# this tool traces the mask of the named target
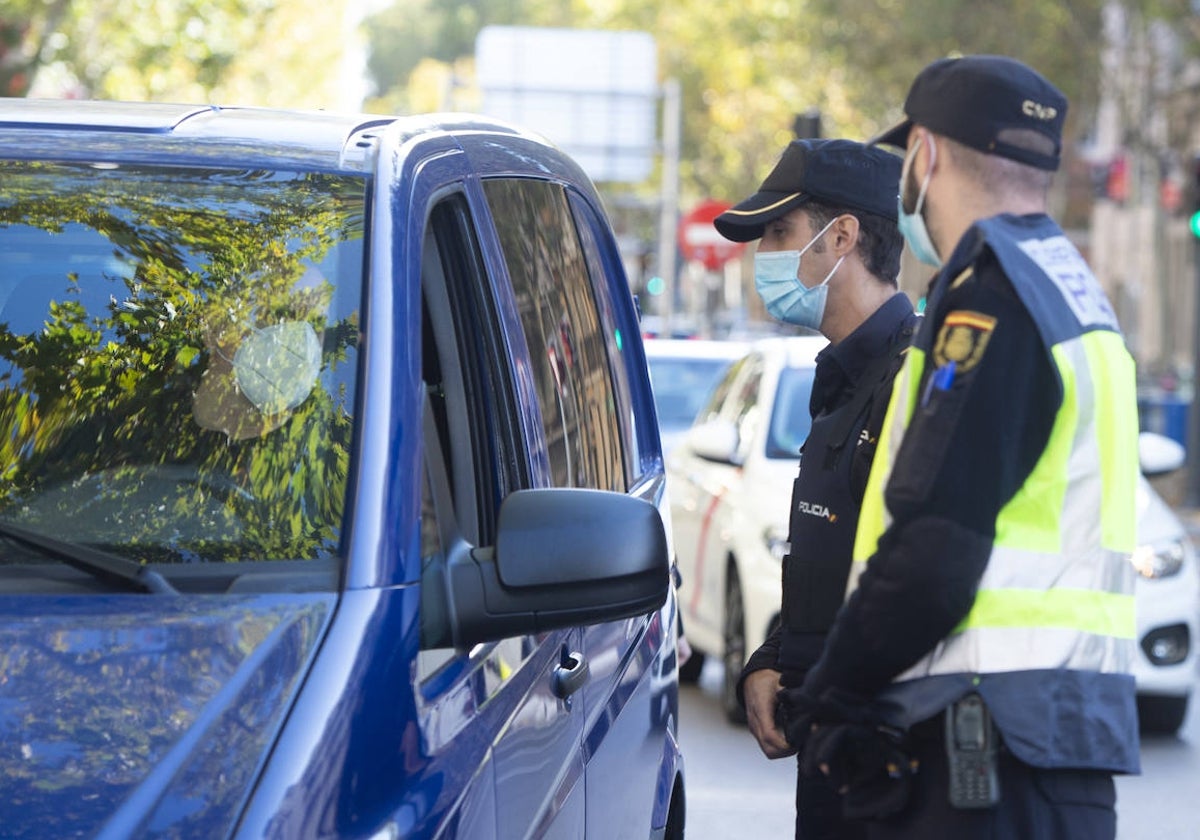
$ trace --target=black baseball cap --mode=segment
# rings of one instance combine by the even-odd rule
[[[922,70],[913,82],[904,105],[905,120],[870,142],[906,147],[910,130],[915,123],[980,151],[1008,158],[1044,170],[1056,170],[1060,163],[1062,130],[1068,105],[1065,95],[1035,70],[1012,58],[992,55],[976,55],[936,60]],[[1054,154],[1045,154],[1003,142],[999,136],[1005,129],[1030,129],[1053,141]]]
[[[897,199],[902,161],[896,154],[858,142],[841,139],[802,139],[791,142],[772,171],[753,195],[718,216],[713,222],[719,233],[731,241],[745,242],[761,238],[767,224],[813,199],[837,207],[848,207],[880,216],[895,222],[897,218]]]

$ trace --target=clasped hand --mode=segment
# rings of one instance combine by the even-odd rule
[[[918,763],[910,754],[907,736],[900,730],[883,724],[867,705],[856,698],[830,690],[817,700],[798,689],[782,689],[779,694],[780,724],[791,746],[801,754],[800,773],[808,775],[825,774],[836,791],[844,795],[843,809],[847,817],[860,819],[881,818],[897,812],[907,802],[912,776],[918,771]]]

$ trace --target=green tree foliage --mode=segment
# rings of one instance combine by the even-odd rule
[[[399,0],[372,16],[366,23],[370,47],[368,69],[382,95],[394,88],[403,88],[407,79],[423,60],[430,59],[452,65],[457,59],[473,54],[476,35],[483,27],[492,24],[514,25],[526,17],[523,0],[461,0],[454,2],[439,0]]]
[[[446,107],[446,86],[470,82],[476,38],[485,25],[505,25],[575,27],[591,17],[586,0],[395,0],[392,4],[377,12],[364,22],[369,47],[368,72],[375,85],[374,110],[409,113]],[[435,83],[440,89],[428,90]]]
[[[863,109],[875,115],[899,116],[904,95],[917,72],[932,60],[950,55],[990,53],[1011,56],[1034,66],[1063,90],[1074,104],[1094,103],[1101,35],[1101,10],[1106,0],[1076,0],[1051,4],[1036,0],[995,0],[983,4],[962,0],[851,0],[837,4],[831,0],[813,0],[814,11],[829,22],[823,29],[825,44],[839,57],[854,85],[854,94]]]
[[[680,0],[670,3],[615,3],[606,15],[595,19],[596,26],[653,32],[659,44],[660,75],[680,79],[683,95],[683,151],[680,172],[685,205],[705,196],[737,197],[760,182],[790,138],[794,114],[819,107],[835,130],[846,131],[854,117],[842,79],[842,68],[835,63],[816,60],[813,28],[804,24],[805,0],[744,0],[736,4],[709,3],[702,0]]]
[[[50,47],[50,40],[68,9],[70,0],[55,0],[49,3],[40,3],[35,0],[6,0],[0,8],[0,96],[24,96]]]
[[[0,94],[24,96],[38,83],[60,95],[99,98],[319,107],[338,101],[345,50],[353,40],[346,17],[347,0],[316,4],[290,0],[4,0],[0,5]]]
[[[819,108],[827,134],[866,138],[895,119],[910,81],[923,64],[946,54],[992,52],[1015,56],[1039,68],[1071,96],[1070,136],[1077,137],[1089,127],[1100,84],[1101,12],[1107,0],[988,0],[743,0],[734,4],[688,0],[396,0],[366,20],[370,72],[377,89],[376,108],[403,112],[441,106],[448,85],[469,82],[475,39],[481,27],[496,24],[644,30],[653,34],[660,48],[660,75],[681,80],[684,98],[684,161],[681,171],[685,201],[707,195],[734,196],[754,186],[790,137],[794,114]],[[320,5],[294,0],[5,0],[0,7],[0,94],[22,95],[36,78],[59,75],[78,82],[78,96],[328,107],[344,91],[343,50],[354,41],[347,0]],[[1200,28],[1190,0],[1123,0],[1138,22],[1163,19],[1194,53]]]
[[[756,186],[790,138],[794,116],[812,108],[821,110],[826,135],[867,138],[899,118],[905,93],[917,72],[931,60],[953,54],[996,53],[1014,56],[1038,68],[1064,90],[1072,100],[1068,141],[1089,130],[1101,84],[1102,10],[1107,0],[1068,0],[1056,4],[1032,0],[750,0],[731,4],[697,0],[592,0],[588,2],[517,0],[492,5],[479,0],[399,0],[377,17],[371,35],[372,67],[379,91],[404,88],[407,75],[423,56],[449,64],[470,56],[478,27],[492,23],[649,31],[659,44],[660,76],[680,79],[684,98],[682,185],[685,203],[707,195],[734,197]],[[1123,4],[1143,20],[1161,18],[1192,43],[1200,28],[1187,0],[1128,0]]]

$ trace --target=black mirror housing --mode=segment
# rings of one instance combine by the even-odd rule
[[[499,511],[496,546],[462,553],[447,562],[444,579],[452,644],[461,648],[488,641],[571,626],[603,622],[645,614],[664,605],[671,583],[666,533],[658,508],[646,501],[614,492],[576,488],[518,490],[506,497]]]

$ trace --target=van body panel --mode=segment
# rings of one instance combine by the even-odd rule
[[[6,747],[0,753],[5,783],[4,834],[13,837],[127,835],[140,831],[177,831],[195,836],[225,834],[235,824],[247,793],[298,691],[334,611],[333,594],[234,596],[184,599],[133,595],[0,597],[5,643],[0,725]]]

